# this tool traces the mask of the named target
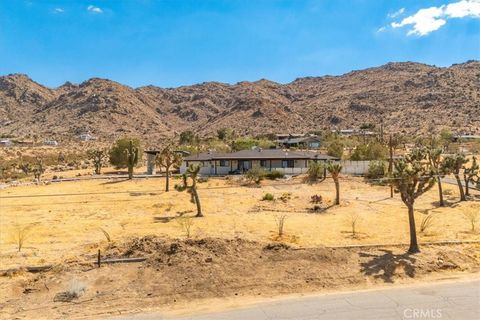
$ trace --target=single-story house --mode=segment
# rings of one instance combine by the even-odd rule
[[[147,174],[149,175],[153,175],[155,171],[156,159],[157,155],[162,151],[158,150],[145,150],[144,153],[146,154],[147,160]],[[175,150],[174,152],[178,154],[180,154],[184,157],[190,155],[190,153],[186,151],[180,150]]]
[[[283,139],[281,139],[277,140],[277,144],[283,147],[288,148],[294,147],[297,148],[312,149],[316,149],[320,148],[321,144],[321,139],[317,136],[307,136],[303,137],[290,137]]]
[[[200,175],[224,175],[245,172],[254,167],[260,167],[268,171],[277,170],[287,174],[295,174],[306,173],[308,169],[308,165],[310,161],[334,161],[340,159],[333,157],[313,152],[307,151],[291,151],[279,149],[263,149],[258,148],[250,150],[245,150],[229,153],[205,152],[185,157],[180,168],[180,173],[184,173],[190,164],[201,165]]]

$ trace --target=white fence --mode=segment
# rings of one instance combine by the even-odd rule
[[[342,173],[348,175],[363,175],[367,173],[370,162],[371,161],[358,161],[342,160],[344,161],[340,161],[340,162],[342,166]]]

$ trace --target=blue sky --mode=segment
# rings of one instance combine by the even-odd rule
[[[166,87],[172,87],[208,81],[216,81],[232,83],[245,80],[252,81],[264,78],[283,83],[305,76],[337,75],[353,70],[380,65],[392,61],[413,61],[443,66],[480,58],[480,0],[404,0],[219,0],[113,0],[65,1],[29,0],[0,0],[0,75],[12,73],[25,73],[38,82],[53,87],[68,81],[78,83],[92,77],[108,78],[135,87],[150,84]]]

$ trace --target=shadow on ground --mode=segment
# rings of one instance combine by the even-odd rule
[[[372,276],[375,278],[383,279],[384,282],[393,283],[393,277],[402,272],[408,276],[413,278],[415,275],[415,265],[416,259],[411,255],[407,253],[398,255],[393,254],[391,250],[380,250],[384,254],[373,254],[362,252],[358,253],[361,258],[370,258],[368,261],[360,263],[361,268],[361,272],[368,276]]]

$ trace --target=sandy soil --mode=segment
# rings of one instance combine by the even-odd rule
[[[147,257],[147,262],[104,266],[98,269],[92,264],[65,263],[62,267],[42,274],[18,273],[0,279],[1,293],[0,317],[22,319],[95,318],[134,312],[194,310],[207,308],[206,299],[225,299],[231,302],[242,303],[243,299],[249,300],[293,293],[306,293],[365,288],[392,283],[399,284],[431,279],[433,274],[448,277],[470,274],[479,271],[480,265],[479,245],[425,246],[419,255],[406,255],[403,248],[366,249],[350,248],[346,249],[318,248],[298,249],[277,243],[266,244],[238,239],[228,240],[211,238],[192,240],[178,240],[150,236],[110,245],[105,252],[109,257]],[[76,283],[73,288],[85,288],[81,297],[67,301],[58,301],[71,286]]]
[[[126,312],[157,310],[183,310],[205,306],[205,299],[249,299],[294,293],[363,288],[391,282],[399,283],[429,279],[433,276],[479,273],[479,245],[422,246],[422,253],[414,256],[405,255],[405,247],[389,247],[388,243],[408,243],[408,226],[406,210],[397,195],[390,200],[388,187],[367,185],[361,178],[344,177],[341,181],[341,206],[331,206],[334,195],[334,184],[328,179],[320,184],[306,185],[298,178],[282,181],[264,181],[261,188],[241,185],[235,181],[215,177],[198,186],[205,217],[192,219],[191,239],[186,239],[185,229],[180,226],[181,216],[193,217],[195,207],[189,200],[189,194],[175,191],[164,193],[164,178],[138,179],[131,181],[116,179],[53,183],[48,185],[14,187],[0,190],[0,270],[25,266],[53,264],[53,268],[46,273],[6,272],[0,279],[0,317],[5,318],[89,318]],[[437,208],[437,190],[433,189],[418,200],[416,215],[418,230],[425,214],[433,214],[432,225],[418,235],[420,242],[444,240],[480,240],[480,233],[470,231],[470,224],[464,214],[478,209],[479,193],[474,193],[470,201],[459,203],[456,186],[444,184],[448,207]],[[99,248],[106,257],[146,256],[148,261],[142,263],[110,265],[97,269],[92,263]],[[55,301],[63,291],[72,286],[87,289],[81,297],[70,302]],[[385,244],[384,249],[334,249],[327,246],[369,244]],[[325,211],[313,212],[310,198],[315,194],[323,195]],[[285,236],[278,238],[275,216],[285,215]],[[25,226],[29,226],[22,249],[19,253],[15,238]],[[358,214],[355,237],[351,231],[351,219]],[[267,191],[275,196],[275,201],[261,201]]]
[[[164,193],[164,178],[130,180],[102,180],[54,183],[50,185],[17,187],[0,190],[0,269],[24,265],[51,263],[82,259],[80,255],[94,253],[108,244],[102,229],[107,232],[112,241],[121,241],[132,236],[161,235],[177,238],[186,236],[177,219],[180,214],[188,216],[194,215],[195,206],[189,201],[189,194],[175,191]],[[311,213],[310,197],[315,194],[322,195],[325,200],[324,207],[329,207],[334,196],[334,185],[329,179],[319,184],[311,185],[300,183],[300,179],[273,182],[265,181],[262,188],[246,187],[221,178],[212,179],[198,186],[205,218],[194,219],[191,232],[193,238],[215,237],[229,239],[237,237],[260,242],[267,242],[275,239],[277,232],[275,216],[286,214],[284,241],[304,247],[323,245],[329,246],[378,243],[383,244],[408,242],[408,226],[406,210],[398,195],[390,200],[388,187],[367,185],[362,179],[345,177],[341,183],[342,205],[331,207],[322,213]],[[437,192],[435,188],[418,199],[416,206],[417,224],[418,229],[426,213],[434,213],[432,225],[418,236],[421,242],[441,240],[480,240],[480,233],[470,232],[470,223],[465,217],[464,212],[478,209],[479,201],[458,202],[458,191],[454,185],[444,185],[448,206],[443,208],[436,207]],[[18,252],[14,239],[18,234],[18,229],[30,225],[22,251]],[[356,237],[351,234],[351,221],[353,214],[358,214]],[[273,202],[260,200],[267,191],[278,199]],[[279,199],[285,193],[290,193],[290,199],[285,202]],[[179,181],[173,180],[172,185]]]

